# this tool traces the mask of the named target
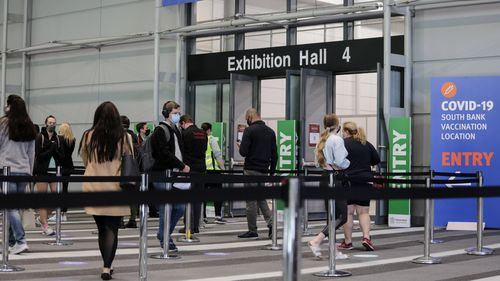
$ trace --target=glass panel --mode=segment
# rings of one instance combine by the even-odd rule
[[[195,52],[196,54],[200,54],[216,52],[220,52],[222,47],[221,44],[221,36],[217,36],[215,37],[197,38],[196,41],[196,48]]]
[[[282,12],[286,11],[286,0],[271,0],[273,1],[265,0],[246,0],[245,3],[245,14],[260,14],[278,12]]]
[[[269,79],[267,80],[261,80],[260,84],[261,90],[261,113],[262,119],[271,125],[277,123],[270,120],[282,120],[286,119],[286,79]]]
[[[225,158],[226,161],[227,159],[227,155],[229,155],[229,149],[227,140],[229,140],[230,132],[230,131],[228,126],[230,125],[229,121],[230,111],[229,105],[230,107],[230,84],[226,83],[227,84],[222,84],[222,119],[221,121],[225,124],[226,128],[225,133],[226,145],[223,149],[225,150],[224,154]]]
[[[315,25],[317,26],[313,26],[301,27],[297,28],[297,44],[304,44],[315,43],[324,42],[325,40],[325,25]]]
[[[224,0],[206,0],[202,1],[198,1],[196,4],[196,18],[197,22],[210,21],[210,20],[224,18],[225,5]]]
[[[195,110],[194,120],[197,125],[201,125],[201,123],[206,122],[212,122],[217,121],[217,85],[213,84],[211,85],[196,85]]]
[[[271,33],[270,31],[267,31],[263,32],[256,32],[246,33],[245,36],[245,49],[267,48],[272,46],[271,45]]]
[[[354,38],[357,39],[367,38],[382,37],[383,35],[383,19],[371,19],[373,20],[355,21],[354,34]],[[404,33],[404,17],[397,17],[392,19],[391,30],[391,36],[401,35],[405,34]]]

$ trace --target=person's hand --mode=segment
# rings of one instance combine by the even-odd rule
[[[190,167],[187,165],[186,164],[182,170],[182,172],[187,173],[191,172],[190,171]]]

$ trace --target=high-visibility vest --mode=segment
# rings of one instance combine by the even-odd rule
[[[211,144],[211,140],[212,136],[210,135],[209,134],[208,139],[206,154],[206,159],[205,157],[206,165],[206,169],[209,170],[220,170],[217,163],[214,158],[212,149]]]

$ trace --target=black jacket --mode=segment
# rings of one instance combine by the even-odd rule
[[[207,134],[202,130],[193,124],[186,129],[182,132],[184,147],[184,162],[190,167],[192,172],[206,172],[205,156],[208,142]]]
[[[64,175],[68,175],[72,173],[74,169],[74,164],[72,159],[72,155],[74,151],[75,147],[75,139],[69,142],[67,141],[62,137],[60,137],[61,143],[62,148],[63,146],[63,152],[64,152],[62,157],[60,160],[60,164],[62,167],[62,174]]]
[[[267,126],[263,121],[260,120],[253,123],[245,129],[239,150],[241,156],[245,157],[244,169],[269,173],[274,174],[276,170],[277,160],[277,153],[276,136],[273,130]]]
[[[160,122],[166,125],[170,133],[170,137],[167,143],[167,139],[164,129],[159,126],[157,126],[151,136],[151,142],[153,158],[156,160],[152,168],[153,171],[164,171],[168,169],[172,169],[176,168],[180,170],[184,169],[185,165],[182,161],[175,156],[175,142],[174,133],[177,137],[180,151],[184,155],[182,136],[177,127],[173,128],[165,122]]]
[[[345,171],[346,174],[350,176],[372,177],[371,166],[374,166],[380,163],[380,159],[378,154],[376,150],[371,143],[367,141],[365,145],[362,144],[351,137],[344,139],[344,144],[348,153],[347,159],[350,161],[350,165]]]
[[[54,133],[50,139],[45,127],[43,127],[40,134],[37,135],[35,142],[35,157],[34,174],[37,175],[43,174],[47,174],[50,160],[53,156],[57,167],[61,165],[61,160],[64,156],[64,152],[61,139],[58,135]]]

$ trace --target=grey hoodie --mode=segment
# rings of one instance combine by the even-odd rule
[[[0,119],[0,167],[9,166],[12,173],[25,173],[31,175],[33,170],[34,161],[35,153],[35,141],[21,142],[12,141],[9,137],[8,132],[7,122],[7,118],[4,117]]]

